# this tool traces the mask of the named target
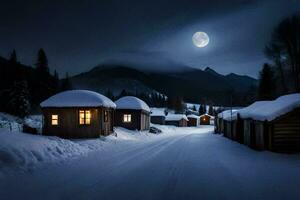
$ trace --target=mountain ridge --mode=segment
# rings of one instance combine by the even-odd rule
[[[76,89],[89,89],[104,93],[109,90],[115,95],[117,95],[124,89],[134,94],[142,92],[145,93],[157,92],[171,96],[182,96],[185,100],[194,102],[205,101],[221,104],[228,103],[228,91],[233,91],[241,96],[252,87],[257,85],[257,80],[248,76],[233,74],[235,75],[222,75],[218,73],[210,68],[203,70],[192,68],[185,71],[165,72],[141,71],[134,67],[126,65],[116,65],[112,64],[106,65],[101,64],[88,71],[71,77],[71,81]]]

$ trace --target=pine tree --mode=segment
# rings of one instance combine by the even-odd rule
[[[124,89],[123,89],[120,94],[119,97],[120,98],[128,95],[127,91]]]
[[[114,101],[115,99],[115,98],[112,92],[108,89],[105,93],[105,96],[109,98]]]
[[[10,95],[9,93],[10,100],[8,104],[8,110],[13,114],[23,118],[29,114],[30,108],[29,93],[28,88],[27,81],[17,81],[19,82],[15,82],[10,91]]]
[[[183,113],[184,109],[184,103],[182,99],[183,98],[177,97],[176,97],[175,101],[175,105],[174,110],[175,108],[175,113]]]
[[[212,116],[214,115],[214,113],[213,106],[211,105],[209,105],[208,114]]]
[[[68,73],[66,73],[65,77],[62,81],[61,86],[61,91],[71,90],[73,88],[70,80],[69,77]]]
[[[18,63],[17,62],[17,55],[15,49],[13,49],[12,53],[10,55],[9,61],[14,64]]]
[[[274,87],[274,73],[269,65],[270,64],[265,63],[261,72],[260,73],[259,81],[258,94],[258,99],[261,100],[269,100],[273,99],[274,95],[273,93]]]
[[[35,65],[36,65],[36,69],[40,72],[42,73],[49,74],[48,60],[45,52],[42,48],[40,50],[39,48],[38,54],[37,61]]]
[[[55,93],[59,91],[59,76],[56,70],[54,70],[53,81],[53,87],[55,88],[53,88],[55,92]]]
[[[196,106],[194,104],[192,108],[193,111],[197,111]]]
[[[199,115],[202,115],[206,113],[206,105],[202,104],[200,104],[198,112],[199,112]]]

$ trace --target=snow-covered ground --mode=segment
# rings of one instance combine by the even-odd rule
[[[218,135],[212,134],[213,126],[202,126],[195,128],[179,128],[171,126],[156,126],[163,130],[163,134],[155,135],[145,132],[134,132],[121,128],[117,128],[117,137],[113,135],[104,138],[85,140],[65,140],[54,137],[47,137],[28,135],[17,132],[13,133],[2,130],[0,134],[0,158],[1,162],[0,191],[0,199],[111,199],[226,199],[297,199],[300,195],[299,187],[300,183],[300,155],[290,155],[267,152],[258,152]]]

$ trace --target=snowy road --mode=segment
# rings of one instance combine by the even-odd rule
[[[48,164],[29,173],[18,173],[0,179],[0,199],[128,199],[132,200],[149,199],[272,199],[293,199],[300,196],[300,156],[276,154],[268,152],[257,152],[237,143],[231,141],[219,135],[211,134],[212,128],[206,129],[195,129],[180,133],[166,136],[161,136],[145,141],[128,142],[120,143],[117,149],[109,148],[105,151],[96,151],[78,159],[69,161],[62,164]]]

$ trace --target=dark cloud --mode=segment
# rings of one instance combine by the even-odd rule
[[[16,48],[21,61],[27,64],[33,64],[38,48],[42,47],[46,50],[52,69],[56,68],[61,73],[68,71],[73,74],[84,71],[100,63],[115,59],[121,61],[126,59],[131,60],[136,56],[135,62],[151,60],[151,52],[158,52],[162,55],[155,55],[156,63],[161,59],[164,64],[168,58],[171,63],[181,63],[201,68],[206,66],[210,66],[223,73],[235,72],[244,73],[255,76],[260,66],[265,60],[262,54],[262,49],[269,36],[273,26],[282,18],[298,10],[300,6],[297,1],[279,1],[215,0],[203,1],[199,0],[181,1],[157,1],[137,0],[133,1],[115,0],[93,1],[69,1],[65,0],[59,1],[44,1],[40,0],[12,1],[1,1],[0,12],[0,54],[6,57],[11,49]],[[198,49],[192,45],[191,40],[192,33],[199,30],[207,31],[211,39],[211,43],[205,49]]]

